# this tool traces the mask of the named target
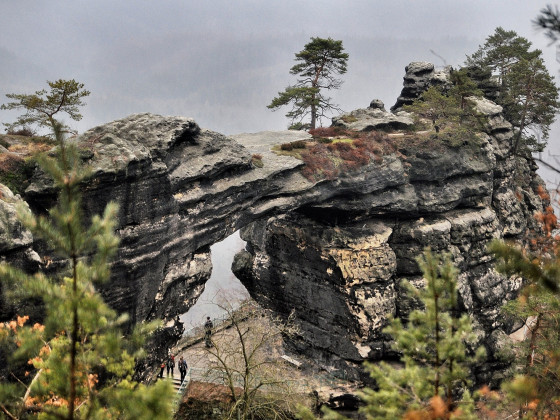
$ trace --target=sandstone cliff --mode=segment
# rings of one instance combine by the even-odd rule
[[[412,303],[403,299],[399,280],[407,278],[420,285],[422,281],[414,259],[425,246],[452,253],[461,269],[461,299],[464,310],[469,312],[479,326],[481,340],[493,355],[509,329],[499,314],[499,306],[516,294],[521,282],[500,277],[492,270],[492,259],[485,249],[491,237],[520,238],[527,229],[536,229],[532,214],[544,207],[536,191],[542,183],[531,160],[523,161],[512,180],[514,160],[506,155],[513,128],[502,118],[500,107],[480,99],[478,109],[489,116],[489,124],[477,147],[449,147],[436,142],[401,141],[397,151],[334,179],[311,181],[301,174],[302,160],[273,153],[272,146],[297,140],[310,140],[310,134],[299,132],[265,132],[228,137],[199,127],[192,119],[140,113],[93,129],[72,140],[82,147],[84,160],[93,166],[93,178],[83,187],[85,214],[98,214],[110,199],[120,204],[118,231],[122,243],[113,266],[112,279],[102,292],[109,305],[129,314],[134,322],[157,318],[170,321],[195,303],[212,271],[209,246],[241,228],[248,246],[236,259],[234,271],[260,303],[286,316],[294,310],[303,335],[294,345],[323,364],[344,370],[365,360],[389,356],[388,338],[381,333],[389,315],[405,315]],[[12,222],[0,226],[1,256],[31,271],[56,267],[56,259],[46,247]],[[336,118],[334,124],[362,130],[407,128],[413,122],[404,112],[386,113],[382,104],[374,100],[369,108],[351,112],[352,118]],[[35,212],[43,212],[57,199],[50,182],[37,170],[23,198]],[[416,74],[405,78],[405,87],[397,105],[420,93],[430,83],[444,79],[424,62],[407,67]],[[5,213],[11,215],[13,203],[21,198],[3,192],[0,201]],[[0,316],[9,317],[16,309],[3,301]],[[252,164],[255,153],[262,157],[262,168]]]
[[[461,271],[459,282],[460,305],[472,316],[481,344],[486,346],[490,357],[487,363],[476,372],[478,380],[489,383],[500,376],[493,373],[505,365],[500,356],[508,341],[507,335],[517,326],[506,323],[500,312],[501,305],[515,297],[522,283],[518,278],[505,278],[494,271],[492,258],[485,247],[494,238],[520,240],[526,232],[539,229],[533,215],[545,205],[537,192],[544,184],[536,174],[537,167],[531,159],[519,161],[508,154],[513,133],[511,125],[503,119],[500,107],[485,99],[478,99],[476,108],[488,117],[488,124],[479,144],[448,148],[439,143],[403,141],[396,156],[384,156],[382,164],[352,175],[364,188],[359,192],[342,189],[326,200],[306,204],[289,213],[260,220],[242,230],[242,238],[248,242],[246,250],[237,255],[233,270],[258,302],[286,316],[294,311],[302,329],[301,337],[294,344],[297,349],[338,372],[360,372],[352,368],[366,359],[375,360],[392,357],[389,338],[381,332],[390,316],[406,317],[414,302],[406,299],[400,285],[405,278],[422,288],[423,280],[415,259],[427,245],[439,252],[450,252]],[[333,125],[367,131],[374,129],[398,129],[407,124],[407,114],[399,110],[401,105],[409,103],[430,85],[446,83],[445,76],[428,63],[412,63],[407,69],[403,91],[392,113],[385,112],[383,105],[374,100],[369,108],[352,111],[333,120]]]

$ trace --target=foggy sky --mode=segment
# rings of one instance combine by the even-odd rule
[[[307,1],[285,0],[213,0],[209,1],[169,0],[0,0],[0,102],[6,102],[5,93],[31,93],[46,86],[46,80],[73,78],[85,84],[92,93],[86,100],[82,121],[70,124],[80,131],[138,112],[146,112],[193,117],[200,125],[227,134],[283,129],[290,123],[284,116],[286,109],[273,112],[265,107],[277,93],[296,80],[288,71],[294,63],[294,57],[313,36],[328,37],[341,40],[350,57],[342,88],[329,96],[346,111],[366,107],[373,98],[380,98],[389,107],[393,105],[401,89],[405,66],[412,61],[430,61],[439,66],[446,64],[460,65],[497,26],[515,30],[545,52],[546,62],[554,75],[559,68],[555,60],[555,49],[530,23],[548,2],[531,0],[321,0]],[[12,122],[17,113],[1,111],[0,122]]]
[[[201,126],[226,134],[285,129],[290,122],[284,117],[287,108],[274,112],[266,108],[274,96],[296,80],[288,73],[295,56],[313,36],[341,40],[350,57],[342,88],[329,95],[346,111],[367,107],[373,98],[381,99],[389,109],[401,91],[405,65],[413,61],[429,61],[439,66],[446,64],[458,66],[499,26],[525,37],[544,52],[545,60],[551,74],[558,75],[557,51],[531,23],[548,1],[533,0],[199,0],[0,0],[0,103],[6,103],[5,93],[31,93],[46,87],[46,80],[75,79],[83,83],[90,92],[81,122],[68,122],[80,132],[139,111],[193,117]],[[549,142],[549,149],[559,150],[560,129],[554,129]],[[214,275],[226,281],[232,275],[228,267],[217,266]],[[12,122],[19,113],[0,111],[0,122]],[[209,313],[203,306],[189,321]],[[556,175],[549,173],[544,178],[557,185]]]

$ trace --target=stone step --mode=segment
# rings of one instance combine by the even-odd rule
[[[173,381],[172,382],[172,385],[175,391],[175,392],[179,391],[181,384],[180,378],[173,378],[169,380]]]
[[[181,383],[180,378],[179,376],[167,377],[164,375],[163,379],[168,380],[166,381],[171,381],[173,387],[176,392],[180,389]]]

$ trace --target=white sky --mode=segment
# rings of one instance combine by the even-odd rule
[[[555,61],[555,48],[530,23],[548,2],[531,0],[257,0],[94,0],[0,0],[0,102],[5,102],[5,93],[31,93],[46,86],[46,80],[73,78],[85,84],[92,93],[87,100],[83,121],[71,124],[80,131],[137,112],[192,116],[201,126],[227,134],[283,129],[289,125],[283,110],[272,112],[265,107],[276,94],[296,79],[288,73],[294,58],[312,36],[329,37],[341,40],[350,57],[344,85],[330,96],[346,111],[367,106],[374,97],[383,100],[388,108],[393,105],[401,89],[405,66],[412,61],[431,61],[438,65],[444,64],[430,49],[453,65],[462,64],[466,54],[472,53],[497,26],[515,30],[546,51],[547,64],[556,75],[559,66]],[[11,122],[16,114],[3,111],[0,115],[0,122]]]

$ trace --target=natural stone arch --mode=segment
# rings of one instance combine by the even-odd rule
[[[120,204],[118,231],[122,243],[113,266],[112,280],[103,292],[106,299],[117,310],[129,313],[134,323],[157,317],[170,321],[194,303],[210,273],[209,246],[243,227],[251,244],[235,270],[248,283],[254,283],[254,296],[266,305],[266,290],[255,281],[276,276],[282,261],[268,265],[255,263],[269,258],[276,248],[266,245],[293,231],[293,244],[315,242],[315,248],[307,248],[337,287],[353,292],[336,298],[348,318],[334,329],[328,345],[323,345],[324,361],[343,364],[386,355],[386,341],[379,333],[384,319],[375,319],[377,312],[407,312],[398,306],[398,279],[406,276],[420,282],[414,259],[425,245],[453,253],[462,270],[461,296],[465,309],[472,313],[490,347],[507,328],[497,314],[500,303],[512,297],[520,285],[498,276],[491,270],[491,257],[485,252],[485,242],[496,236],[520,237],[526,227],[535,228],[532,212],[544,207],[535,190],[540,181],[529,162],[523,172],[529,176],[520,187],[525,200],[515,200],[508,175],[514,162],[506,155],[512,127],[502,118],[500,108],[486,101],[479,101],[479,110],[491,118],[480,149],[409,150],[405,160],[396,153],[332,180],[312,182],[300,174],[301,160],[272,153],[271,146],[310,137],[306,132],[266,132],[228,137],[199,127],[191,118],[138,114],[92,129],[75,139],[83,149],[83,156],[94,168],[94,177],[83,187],[86,214],[99,213],[110,199]],[[56,196],[48,180],[38,171],[24,198],[35,211],[48,208]],[[5,254],[26,256],[20,263],[37,262],[35,244],[25,240]],[[354,114],[367,116],[367,127],[381,110],[377,108]],[[253,154],[262,155],[263,168],[252,166]],[[377,291],[387,298],[378,305],[370,299]],[[312,349],[320,340],[310,340],[303,344]],[[371,267],[386,274],[371,277]],[[339,247],[329,245],[338,235]],[[384,263],[368,266],[371,260],[377,259]],[[315,326],[308,321],[308,334]],[[305,254],[307,247],[296,248]],[[382,293],[378,285],[387,285]]]

